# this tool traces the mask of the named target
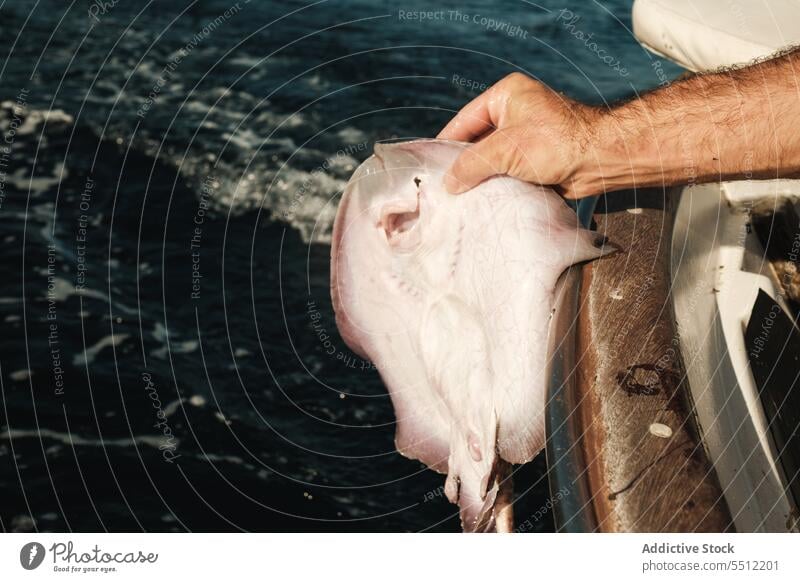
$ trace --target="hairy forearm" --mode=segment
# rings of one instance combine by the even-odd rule
[[[739,179],[771,179],[800,176],[800,49],[745,68],[690,77],[663,87],[600,114],[597,123],[598,129],[592,146],[586,148],[585,173],[578,177],[588,190],[607,191],[636,186],[653,186]]]

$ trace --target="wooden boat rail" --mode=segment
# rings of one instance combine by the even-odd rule
[[[568,272],[559,293],[553,327],[551,351],[551,384],[547,407],[547,453],[555,520],[559,532],[711,532],[732,530],[731,519],[717,477],[708,459],[694,421],[670,300],[669,258],[673,211],[669,196],[653,191],[633,197],[640,205],[624,204],[595,215],[598,229],[622,251]],[[630,197],[614,195],[617,199],[630,202]]]

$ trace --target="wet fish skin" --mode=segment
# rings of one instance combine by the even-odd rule
[[[597,258],[616,250],[602,235],[579,227],[577,216],[553,190],[506,177],[494,177],[460,196],[447,194],[442,177],[466,144],[437,140],[421,140],[391,144],[377,144],[373,155],[358,168],[345,189],[335,220],[331,257],[331,290],[338,328],[345,342],[356,352],[375,363],[389,391],[397,419],[395,444],[399,452],[447,475],[445,491],[450,501],[459,505],[464,531],[492,531],[495,525],[495,505],[509,463],[523,463],[532,459],[544,446],[547,338],[558,278],[571,264]]]

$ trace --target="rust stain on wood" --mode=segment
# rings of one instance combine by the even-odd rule
[[[581,394],[580,415],[585,437],[582,442],[600,531],[724,531],[731,528],[731,519],[718,482],[695,429],[689,406],[684,374],[669,296],[669,244],[672,220],[670,211],[643,208],[640,213],[618,212],[597,216],[598,229],[624,251],[587,265],[583,271],[578,334],[578,388]],[[663,425],[672,431],[667,438],[649,430],[652,424],[660,425],[657,433],[665,434]]]

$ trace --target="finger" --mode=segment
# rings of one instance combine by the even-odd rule
[[[476,137],[496,128],[499,121],[500,104],[495,91],[490,88],[463,107],[438,135],[438,139],[444,139],[460,141],[471,141]]]
[[[604,191],[599,192],[582,184],[580,184],[574,180],[569,180],[568,182],[562,185],[556,185],[552,187],[564,198],[570,200],[578,200],[587,197],[607,193]]]
[[[507,154],[510,145],[507,137],[496,131],[485,139],[468,147],[456,160],[445,176],[444,183],[448,192],[456,194],[464,192],[479,184],[484,180],[495,175],[507,173]]]

